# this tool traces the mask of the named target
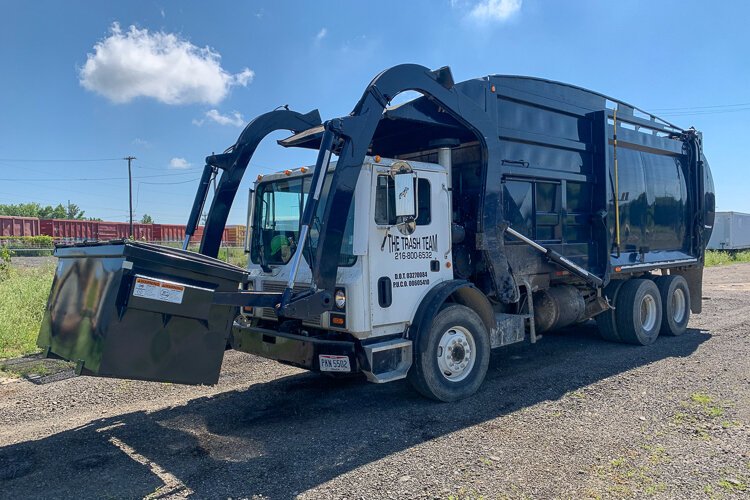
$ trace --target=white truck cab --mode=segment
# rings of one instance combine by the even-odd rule
[[[333,309],[303,323],[304,328],[328,330],[333,335],[340,333],[378,348],[399,351],[399,361],[386,374],[363,370],[372,381],[382,382],[405,377],[411,362],[411,342],[403,338],[412,322],[418,307],[429,291],[441,282],[453,279],[451,264],[451,196],[448,168],[438,164],[388,159],[368,156],[359,175],[340,254]],[[259,177],[252,192],[248,209],[248,266],[251,278],[249,287],[257,291],[283,291],[291,271],[290,262],[299,238],[300,220],[313,170],[305,167]],[[235,325],[235,339],[251,329],[265,326],[267,330],[279,329],[277,314],[270,308],[243,308],[243,320]],[[264,331],[259,340],[240,350],[276,359],[279,340],[272,332]],[[312,276],[309,259],[315,252],[303,251],[305,258],[296,273],[295,290],[309,289]],[[354,371],[352,363],[320,364],[320,371]],[[309,234],[310,245],[315,247],[320,223],[317,219]],[[336,163],[332,162],[329,172],[334,170]],[[387,339],[381,346],[377,340]],[[280,360],[294,363],[293,359]]]

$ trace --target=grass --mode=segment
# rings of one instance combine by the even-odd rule
[[[728,479],[724,478],[726,479],[722,479],[718,482],[718,486],[725,490],[733,493],[740,492],[744,492],[748,490],[748,486],[743,482],[739,480],[735,479]]]
[[[692,394],[690,398],[692,402],[698,403],[703,406],[708,405],[713,402],[713,398],[709,395],[703,392],[697,392]]]
[[[220,246],[217,259],[234,265],[239,267],[246,268],[248,263],[248,256],[245,252],[243,247],[232,247]],[[162,242],[157,244],[164,246],[175,248],[182,248],[182,244],[177,242]],[[194,252],[198,252],[199,248],[199,244],[191,244],[188,249]]]
[[[711,418],[717,418],[723,416],[726,410],[721,406],[715,403],[715,401],[713,397],[704,392],[697,392],[692,394],[690,398],[693,403],[697,403],[698,405],[706,415]]]
[[[217,257],[218,259],[229,263],[239,267],[246,268],[248,263],[248,257],[245,253],[243,247],[221,247]]]
[[[649,452],[648,457],[640,453],[629,453],[630,458],[623,456],[612,459],[608,464],[596,467],[593,472],[601,479],[607,481],[606,489],[610,496],[618,497],[633,497],[640,498],[646,496],[651,496],[667,491],[667,485],[659,480],[661,475],[652,467],[669,461],[666,449],[660,445],[643,445],[643,449]],[[588,495],[597,498],[601,498],[598,494]],[[648,463],[642,463],[647,457]]]
[[[705,257],[705,264],[707,267],[731,264],[735,263],[750,262],[750,250],[733,252],[735,251],[706,250]]]
[[[36,340],[51,286],[54,269],[53,265],[34,268],[9,268],[6,278],[0,278],[0,345],[0,359],[28,354],[37,351]]]
[[[43,361],[37,361],[39,362],[20,363],[4,366],[0,365],[0,376],[12,378],[35,376],[44,377],[65,369],[74,367],[72,363],[56,362],[59,364],[53,368],[47,363]]]
[[[681,402],[680,405],[683,411],[675,413],[672,417],[672,423],[676,426],[680,427],[689,432],[696,437],[705,441],[712,440],[712,435],[709,431],[714,427],[716,423],[720,422],[722,429],[729,429],[740,424],[737,422],[726,418],[722,419],[730,408],[734,405],[730,400],[719,400],[715,397],[703,391],[699,391],[691,394],[689,399]]]

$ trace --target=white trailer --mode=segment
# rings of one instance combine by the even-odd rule
[[[713,231],[707,247],[708,249],[719,250],[735,250],[750,249],[750,214],[730,211],[728,212],[716,212]]]

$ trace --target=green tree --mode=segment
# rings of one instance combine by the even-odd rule
[[[144,214],[140,222],[143,224],[153,224],[154,222],[152,217],[148,214]]]
[[[84,219],[84,213],[78,205],[68,202],[67,205],[59,204],[54,207],[50,205],[43,206],[35,202],[30,203],[10,204],[0,204],[0,215],[20,217],[35,217],[43,219],[75,219],[79,220]]]
[[[0,215],[20,217],[38,217],[38,214],[42,207],[37,203],[22,203],[18,204],[0,204]]]
[[[66,214],[66,218],[71,219],[77,219],[79,220],[84,219],[84,211],[82,211],[78,205],[70,203],[70,201],[68,201],[67,207],[65,207]]]

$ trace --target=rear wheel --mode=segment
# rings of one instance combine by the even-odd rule
[[[408,378],[413,387],[424,396],[441,401],[448,402],[463,399],[475,393],[485,378],[489,362],[490,350],[489,336],[486,327],[478,315],[471,309],[463,305],[451,304],[441,310],[433,320],[430,329],[416,339],[414,364],[408,374]]]
[[[611,309],[599,314],[595,317],[601,337],[610,342],[623,342],[617,331],[615,314],[617,309]],[[623,280],[612,280],[604,290],[604,295],[609,301],[612,306],[616,307],[617,296],[620,288],[624,282]]]
[[[617,295],[615,315],[617,332],[623,342],[641,345],[651,345],[659,335],[662,321],[662,305],[659,290],[653,281],[645,279],[630,279],[622,285]]]
[[[686,280],[681,275],[671,275],[658,277],[654,281],[659,291],[662,304],[662,319],[661,332],[662,334],[675,336],[683,334],[686,330],[690,315],[690,295],[688,286]]]

